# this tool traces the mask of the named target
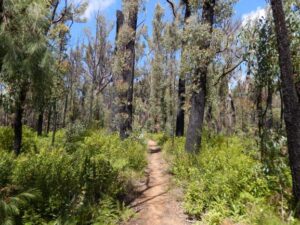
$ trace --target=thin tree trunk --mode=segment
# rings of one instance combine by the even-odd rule
[[[196,153],[200,151],[203,122],[205,109],[206,99],[206,87],[207,83],[208,63],[204,65],[200,65],[200,69],[199,67],[196,74],[197,78],[194,82],[196,88],[197,89],[193,91],[191,101],[191,109],[188,128],[187,133],[185,146],[185,150],[190,153]],[[203,2],[202,17],[203,23],[207,23],[210,27],[210,31],[212,34],[212,30],[214,15],[215,0],[204,0]],[[210,40],[206,41],[200,48],[202,50],[208,49],[210,46]]]
[[[68,93],[66,93],[65,98],[64,110],[63,114],[63,118],[62,127],[65,127],[66,125],[66,118],[68,106]]]
[[[230,128],[230,133],[232,133],[232,131],[236,130],[234,129],[236,125],[236,109],[234,101],[232,94],[229,94],[230,102],[231,113],[232,121]]]
[[[48,111],[47,127],[46,132],[48,134],[50,130],[51,121],[52,113],[52,105],[50,104]]]
[[[266,126],[269,130],[270,129],[273,127],[273,87],[271,83],[269,83],[268,86],[268,91],[267,102],[267,106],[266,111],[267,109],[267,114],[266,119],[267,117]]]
[[[45,110],[41,109],[38,116],[37,127],[37,135],[40,136],[42,135],[43,127],[44,111]]]
[[[95,83],[94,85],[95,81],[93,78],[92,88],[91,91],[90,100],[89,115],[89,121],[90,123],[93,119],[93,111],[94,97]]]
[[[4,12],[4,0],[0,0],[0,25],[1,27],[4,19],[4,14],[3,16]],[[2,69],[2,62],[3,64],[2,59],[4,57],[5,51],[2,51],[6,49],[1,48],[4,46],[1,46],[0,59],[0,72]]]
[[[55,142],[55,138],[57,127],[57,108],[56,110],[57,106],[57,104],[58,103],[54,102],[53,111],[54,116],[53,121],[53,126],[52,141],[52,145],[53,147]]]
[[[5,1],[1,0],[0,1],[0,25],[2,23],[3,19],[3,10],[4,12],[3,6],[3,2]]]
[[[21,151],[22,141],[22,124],[23,114],[24,108],[23,110],[25,100],[26,98],[27,89],[26,88],[25,86],[21,87],[16,105],[16,109],[14,123],[14,150],[16,155],[19,155]]]
[[[218,95],[220,100],[220,103],[218,108],[219,112],[219,122],[217,122],[217,130],[219,134],[225,130],[228,134],[228,131],[231,129],[229,128],[231,125],[231,109],[228,102],[229,95],[228,92],[229,92],[228,87],[228,77],[226,76],[221,79],[220,86],[218,91]],[[209,120],[208,116],[207,115],[207,120]],[[211,119],[212,117],[212,113],[210,113],[211,115]],[[208,125],[209,123],[211,121],[208,121]],[[206,114],[209,115],[209,113]]]
[[[178,107],[176,121],[176,136],[182,136],[184,135],[185,121],[185,111],[184,107],[185,103],[185,95],[186,87],[185,74],[181,74],[180,78],[179,76],[178,87],[178,98],[179,102]],[[189,0],[185,0],[184,2],[185,6],[185,14],[184,18],[185,22],[186,23],[188,19],[191,15],[191,8]],[[182,43],[182,53],[184,50],[184,43]]]
[[[263,111],[262,98],[262,88],[260,85],[257,89],[256,107],[258,120],[258,134],[260,143],[259,144],[260,149],[261,153],[261,160],[263,161],[265,157],[265,138],[264,140],[265,134],[265,126],[264,128],[265,122],[265,116]]]
[[[283,100],[282,89],[279,90],[280,100],[280,104],[281,102],[280,107],[280,124],[279,128],[281,129],[283,128],[284,118],[284,105]]]
[[[185,78],[179,78],[178,85],[178,97],[179,101],[177,114],[176,123],[176,136],[183,136],[184,134],[184,129],[185,123],[184,125],[185,119],[185,111],[184,107],[185,101]]]
[[[290,47],[289,33],[285,21],[285,16],[283,8],[283,4],[281,0],[271,0],[271,4],[275,25],[275,29],[277,38],[277,42],[279,55],[279,60],[281,75],[282,87],[281,85],[282,90],[284,105],[284,118],[286,126],[288,148],[290,165],[291,169],[293,185],[293,193],[295,201],[296,206],[299,207],[300,193],[300,106],[298,97],[294,83],[294,79],[293,74]],[[299,217],[300,216],[299,209],[296,209],[296,216]]]

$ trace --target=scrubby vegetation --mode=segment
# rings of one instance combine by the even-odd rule
[[[10,144],[12,141],[10,128],[0,128],[1,135],[0,165],[0,218],[1,224],[39,224],[115,224],[124,216],[130,216],[130,211],[125,207],[124,200],[126,192],[130,192],[130,180],[140,177],[146,164],[143,140],[138,140],[130,138],[122,142],[117,135],[108,133],[102,130],[89,130],[80,125],[75,125],[68,129],[59,131],[57,135],[57,144],[51,147],[51,138],[46,136],[36,137],[35,133],[29,127],[24,127],[24,143],[21,156],[17,157],[13,154]]]
[[[274,165],[275,172],[272,168],[261,162],[257,145],[254,140],[248,137],[244,137],[232,136],[228,137],[219,135],[209,137],[205,134],[201,153],[198,155],[190,155],[184,151],[185,138],[176,138],[174,142],[170,139],[163,145],[172,166],[171,171],[175,176],[176,182],[183,187],[184,193],[184,208],[186,212],[190,217],[200,221],[199,224],[231,224],[235,223],[242,224],[296,224],[291,211],[291,201],[292,197],[291,188],[292,184],[290,172],[286,157],[282,154],[284,141],[276,143],[272,151],[276,152],[278,157],[274,158],[270,164]]]
[[[161,157],[159,145],[163,146],[175,178],[184,191],[183,206],[186,213],[199,224],[243,225],[248,224],[297,224],[300,212],[300,0],[244,1],[232,0],[10,0],[0,0],[0,224],[31,225],[49,224],[96,225],[114,225],[132,214],[127,205],[134,185],[143,174],[146,163],[146,149],[144,141],[148,139],[149,152],[158,154],[148,157],[150,167],[146,170],[145,185],[138,185],[152,191],[151,180],[163,172],[166,187],[169,183],[169,175],[164,173],[168,166]]]

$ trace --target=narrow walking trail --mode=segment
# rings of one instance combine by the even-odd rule
[[[128,222],[127,221],[126,225],[185,225],[186,223],[185,216],[180,206],[178,201],[176,201],[176,190],[171,187],[170,182],[170,176],[168,173],[168,166],[163,157],[159,147],[156,142],[150,140],[148,143],[148,163],[147,178],[145,182],[142,183],[138,189],[140,196],[133,202],[132,207],[138,214]]]

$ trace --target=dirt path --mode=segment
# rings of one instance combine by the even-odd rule
[[[148,154],[148,173],[147,179],[139,188],[141,195],[133,202],[132,206],[137,213],[138,214],[125,225],[185,225],[186,223],[185,217],[176,198],[176,190],[170,188],[170,176],[167,171],[168,167],[167,163],[164,160],[160,149],[155,142],[149,140],[148,145],[148,150],[153,152]]]

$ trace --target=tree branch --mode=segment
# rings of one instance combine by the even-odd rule
[[[177,17],[174,3],[170,0],[166,0],[167,2],[167,4],[168,2],[171,7],[173,15],[175,18]]]
[[[243,59],[238,63],[236,63],[238,64],[228,70],[223,72],[223,73],[217,80],[214,85],[215,86],[220,82],[222,78],[223,78],[227,75],[232,72],[244,62],[246,61]]]

